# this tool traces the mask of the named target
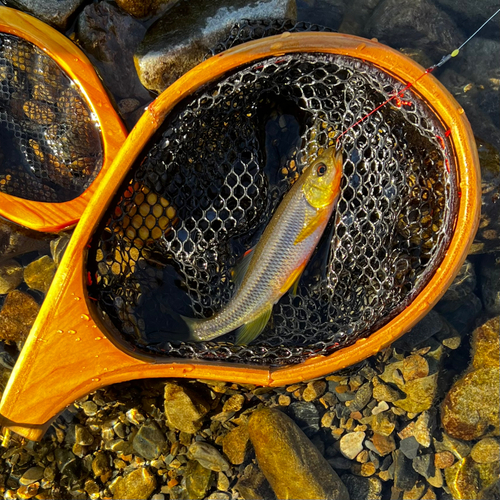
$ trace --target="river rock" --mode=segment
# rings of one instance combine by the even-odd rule
[[[446,396],[441,409],[441,421],[447,433],[453,437],[464,440],[471,440],[486,436],[499,434],[499,417],[500,389],[498,383],[499,373],[499,360],[498,356],[499,342],[500,316],[486,322],[474,331],[472,342],[472,365],[469,372],[455,383]]]
[[[19,481],[21,485],[28,485],[40,480],[44,477],[44,467],[32,467],[27,470],[21,477]]]
[[[499,285],[500,281],[500,253],[493,253],[495,254],[484,255],[480,262],[481,290],[484,307],[487,313],[493,315],[500,315],[500,289]]]
[[[14,290],[7,295],[2,309],[0,312],[0,339],[12,342],[24,341],[26,338],[36,318],[40,307],[31,296],[18,290]]]
[[[402,490],[411,490],[414,486],[418,478],[417,474],[412,467],[412,461],[406,458],[400,449],[393,452],[394,476],[394,486]]]
[[[452,311],[447,311],[442,313],[443,317],[456,329],[459,334],[463,335],[468,333],[471,331],[474,324],[483,307],[482,303],[478,296],[474,293],[470,293],[457,302],[458,308]]]
[[[243,474],[239,479],[235,487],[235,488],[245,500],[265,500],[274,498],[273,492],[267,480],[261,470],[255,464],[249,464],[244,470]]]
[[[136,48],[145,35],[146,29],[142,24],[134,19],[111,3],[104,1],[87,5],[78,18],[76,29],[79,45],[86,51],[102,78],[108,89],[119,99],[134,97],[140,99],[144,102],[151,99],[149,94],[141,84],[134,67],[133,55]]]
[[[184,480],[186,491],[188,495],[187,498],[195,500],[200,500],[204,498],[213,480],[213,474],[212,470],[205,468],[198,461],[193,461],[187,464]]]
[[[338,30],[343,18],[346,7],[346,2],[343,0],[321,0],[323,1],[307,2],[298,2],[297,11],[297,20],[314,24],[334,30]]]
[[[53,278],[56,270],[56,266],[53,260],[49,256],[45,255],[27,265],[24,270],[24,279],[27,285],[34,290],[38,290],[44,293],[47,293]]]
[[[491,438],[484,438],[474,445],[471,451],[471,456],[474,461],[479,464],[496,462],[500,461],[500,445],[497,439]]]
[[[138,18],[142,18],[154,15],[176,2],[178,0],[116,0],[117,5],[123,10],[134,17]]]
[[[31,231],[6,221],[0,220],[0,260],[4,261],[25,253],[38,250],[43,251],[48,249],[49,241],[45,235],[35,231]]]
[[[347,458],[353,460],[363,449],[363,442],[366,436],[365,432],[359,431],[345,434],[340,440],[340,450],[343,455]]]
[[[167,444],[164,435],[153,421],[149,421],[143,424],[142,424],[132,442],[134,450],[138,455],[148,460],[152,460],[158,457],[165,449]]]
[[[142,83],[147,89],[159,93],[190,69],[203,60],[208,51],[219,42],[225,39],[234,23],[244,19],[251,20],[296,18],[296,9],[295,0],[265,0],[248,2],[247,0],[213,0],[208,3],[198,0],[181,0],[175,4],[155,23],[149,28],[144,39],[137,48],[134,58],[137,72]]]
[[[0,263],[0,294],[6,294],[13,290],[19,286],[23,279],[23,269],[21,265],[13,259],[10,259]]]
[[[355,0],[355,1],[347,3],[345,7],[345,13],[338,31],[342,33],[347,33],[359,36],[366,36],[365,31],[365,27],[373,12],[381,0]]]
[[[407,46],[414,46],[425,49],[434,57],[440,57],[452,51],[463,40],[463,36],[452,20],[447,14],[435,7],[433,3],[428,0],[383,0],[376,8],[366,26],[366,32],[369,37],[375,37],[381,42],[397,48],[401,46],[402,41]]]
[[[489,16],[493,14],[498,7],[498,2],[495,0],[481,0],[481,2],[477,3],[466,0],[435,0],[436,4],[449,12],[453,13],[455,19],[465,26],[479,26],[487,20]],[[500,30],[500,21],[498,17],[486,27],[483,33],[489,32],[498,34]]]
[[[474,264],[467,258],[462,265],[459,271],[453,282],[447,290],[437,305],[436,310],[443,312],[448,312],[456,310],[460,305],[460,301],[469,294],[473,292],[476,286],[476,274]]]
[[[196,432],[202,425],[201,419],[210,409],[210,404],[207,398],[204,397],[202,391],[196,391],[189,387],[179,385],[173,382],[167,382],[165,385],[165,412],[168,424],[177,429],[192,434]]]
[[[358,500],[381,500],[382,484],[379,478],[375,477],[361,477],[349,474],[345,474],[340,477],[348,490],[350,498]]]
[[[294,402],[288,408],[288,414],[307,436],[311,437],[319,431],[320,425],[320,419],[318,410],[312,402]]]
[[[271,485],[278,499],[294,498],[309,499],[349,499],[348,491],[338,476],[312,443],[294,422],[282,412],[272,409],[261,409],[252,414],[248,422],[250,439],[254,447],[259,466]]]
[[[388,437],[378,433],[373,433],[372,441],[377,453],[381,456],[385,456],[387,455],[396,449],[395,441],[393,436],[389,435]]]
[[[55,27],[62,31],[66,30],[71,17],[84,2],[84,0],[5,0],[6,5],[13,7],[26,12],[50,25]]]
[[[192,444],[189,448],[189,454],[204,467],[215,472],[222,472],[227,471],[231,468],[230,465],[215,447],[205,442],[197,441]]]
[[[309,402],[319,398],[325,393],[327,386],[326,382],[322,380],[317,381],[313,381],[308,383],[302,394],[303,401]]]
[[[393,347],[407,351],[410,351],[417,346],[424,343],[428,339],[434,335],[438,334],[444,327],[444,321],[440,314],[434,310],[431,310],[408,332],[397,340],[393,345]]]
[[[224,437],[222,445],[224,454],[228,457],[231,463],[235,465],[239,465],[243,463],[249,447],[249,438],[248,427],[245,425],[240,425],[232,430]]]
[[[156,487],[156,480],[153,474],[146,468],[139,468],[120,478],[113,484],[112,491],[114,499],[127,500],[147,500],[152,494]]]

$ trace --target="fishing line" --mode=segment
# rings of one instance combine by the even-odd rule
[[[442,57],[442,59],[437,63],[429,67],[417,78],[412,82],[408,82],[405,87],[391,96],[367,114],[351,125],[338,136],[336,142],[337,146],[341,137],[347,133],[350,130],[361,123],[377,111],[393,100],[403,97],[405,91],[409,89],[417,83],[422,78],[436,69],[442,66],[452,58],[457,56],[462,48],[482,30],[496,15],[500,13],[500,7],[496,12],[487,19],[474,33],[457,48],[448,54]]]

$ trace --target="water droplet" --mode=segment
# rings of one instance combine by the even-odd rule
[[[79,301],[80,299],[80,297],[75,296],[74,299],[75,301]]]
[[[458,114],[460,114],[460,115],[464,113],[464,109],[460,107],[460,108],[457,109]]]
[[[75,341],[80,341],[81,339],[82,338],[79,337],[75,338]]]
[[[88,315],[86,314],[82,314],[81,317],[81,319],[88,321],[90,319]]]
[[[361,43],[357,48],[358,51],[362,51],[366,46],[366,44],[365,43]]]
[[[93,328],[97,328],[97,325],[93,324],[92,327]]]
[[[55,332],[58,334],[62,334],[63,332],[64,331],[60,329]]]
[[[91,380],[94,382],[99,382],[100,380],[100,378],[92,378]]]
[[[77,333],[76,332],[75,330],[70,330],[72,329],[68,330],[68,333],[72,335]]]
[[[278,50],[282,48],[282,44],[278,42],[278,43],[273,44],[270,48],[274,51],[274,50]]]
[[[291,36],[291,33],[289,32],[285,32],[283,33],[282,33],[281,37],[284,38]]]
[[[102,337],[98,337],[100,336],[96,337],[95,338],[96,342],[97,341],[102,339]]]

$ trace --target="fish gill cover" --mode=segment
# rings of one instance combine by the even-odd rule
[[[190,342],[178,335],[176,315],[210,317],[231,299],[234,289],[231,271],[246,251],[255,245],[286,192],[307,165],[344,130],[405,86],[381,70],[354,58],[324,54],[295,54],[265,59],[238,70],[185,99],[171,113],[138,158],[92,238],[87,260],[89,296],[96,304],[110,330],[116,332],[135,349],[172,357],[277,365],[297,363],[317,354],[328,354],[371,333],[402,311],[424,287],[444,256],[452,235],[458,204],[457,180],[451,147],[445,129],[431,109],[412,91],[406,90],[403,97],[382,108],[343,135],[344,169],[339,202],[315,252],[307,265],[296,294],[289,292],[275,305],[269,323],[260,337],[248,346],[234,345],[233,333],[209,342]]]
[[[96,177],[102,166],[103,150],[101,136],[91,111],[78,88],[54,60],[33,44],[14,35],[0,33],[0,192],[26,199],[43,202],[63,202],[71,200],[82,194]]]

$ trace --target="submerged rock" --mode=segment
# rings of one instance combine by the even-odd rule
[[[139,468],[120,478],[114,483],[112,489],[113,497],[122,500],[146,500],[151,496],[156,486],[156,479],[147,468]]]
[[[31,296],[18,290],[14,290],[7,295],[2,309],[0,312],[0,339],[6,340],[12,342],[24,341],[26,338],[34,322],[40,307]]]
[[[32,262],[25,267],[24,272],[24,279],[27,285],[34,290],[38,290],[44,293],[47,293],[55,273],[56,269],[55,262],[48,256],[43,256],[37,260]]]
[[[441,421],[447,433],[456,439],[471,440],[490,435],[499,435],[499,417],[500,389],[498,383],[500,373],[498,356],[499,344],[500,317],[495,317],[476,329],[473,334],[472,347],[472,369],[453,385],[443,401],[441,412]]]
[[[482,298],[485,310],[489,314],[496,315],[500,315],[500,289],[499,285],[500,281],[500,253],[485,255],[481,260],[480,264],[481,286]]]
[[[296,9],[295,0],[265,0],[248,2],[247,0],[214,0],[208,3],[197,0],[180,0],[149,28],[144,39],[137,48],[134,58],[137,72],[142,83],[147,89],[159,93],[190,69],[203,60],[210,49],[226,38],[233,24],[243,19],[251,20],[296,18]]]
[[[148,460],[152,460],[158,457],[164,450],[166,446],[166,441],[163,434],[154,422],[145,422],[139,429],[133,440],[133,446],[134,450],[138,455],[143,457]]]
[[[6,294],[10,292],[19,286],[23,279],[23,269],[21,265],[14,260],[10,259],[1,263],[0,264],[0,294]]]
[[[144,36],[146,29],[143,25],[110,3],[104,1],[97,3],[93,3],[85,8],[78,18],[76,30],[79,45],[87,52],[107,87],[119,99],[135,97],[144,100],[150,100],[150,95],[141,84],[134,67],[133,56],[135,49]]]
[[[346,486],[349,492],[350,498],[357,500],[381,500],[382,486],[380,479],[373,477],[367,478],[346,474],[341,476],[342,481]]]
[[[189,448],[189,454],[205,468],[216,472],[227,471],[230,469],[230,465],[227,461],[216,448],[209,444],[201,441],[196,441]]]
[[[160,11],[179,0],[116,0],[117,5],[123,10],[134,17],[139,18],[155,15]]]
[[[235,488],[245,500],[266,500],[275,498],[272,490],[267,480],[261,470],[255,464],[249,464],[244,470],[243,474],[238,481]]]
[[[55,27],[62,31],[66,30],[71,17],[84,2],[84,0],[5,0],[6,5],[13,7],[26,12],[50,25]]]
[[[187,498],[195,500],[200,500],[204,498],[213,480],[213,474],[212,470],[206,468],[196,461],[192,461],[186,466],[185,480],[185,488],[188,495]]]
[[[407,46],[416,46],[423,49],[427,49],[433,56],[437,57],[447,54],[456,48],[464,38],[450,17],[428,0],[383,0],[376,8],[366,27],[366,32],[369,37],[375,37],[381,42],[397,48],[401,46],[402,41]]]
[[[291,419],[278,410],[262,409],[253,413],[249,420],[249,435],[254,448],[259,466],[271,485],[278,499],[292,498],[309,499],[329,499],[348,500],[349,496],[347,489],[333,469],[307,437]]]

